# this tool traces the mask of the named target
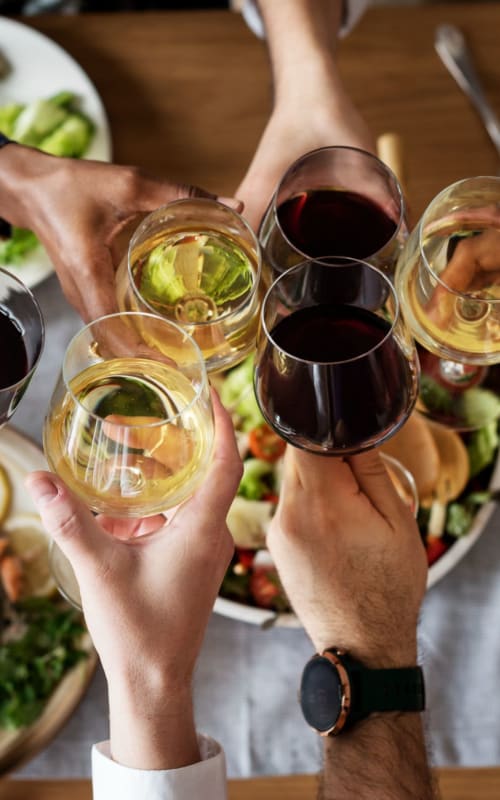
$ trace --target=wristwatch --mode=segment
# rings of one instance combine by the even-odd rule
[[[2,133],[0,131],[0,148],[7,144],[11,143],[13,141],[10,139]]]
[[[313,656],[306,665],[302,675],[299,700],[303,714],[308,724],[322,736],[336,735],[372,713],[393,711],[408,712],[419,712],[425,709],[425,696],[423,672],[420,667],[381,669],[368,669],[340,649],[332,648]]]

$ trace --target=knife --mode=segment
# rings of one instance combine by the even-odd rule
[[[475,67],[463,33],[455,25],[445,24],[437,27],[435,34],[435,49],[443,62],[460,87],[469,98],[479,114],[488,133],[499,155],[500,155],[500,122],[486,97]]]

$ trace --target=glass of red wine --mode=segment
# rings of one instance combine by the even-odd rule
[[[0,427],[8,421],[15,411],[31,379],[43,349],[44,327],[42,315],[38,304],[33,294],[23,283],[6,270],[0,269],[0,340],[2,344],[0,379]]]
[[[321,148],[305,154],[290,166],[280,182],[260,226],[259,239],[274,277],[304,259],[343,256],[364,260],[391,274],[408,233],[406,222],[403,194],[397,178],[385,164],[372,154],[356,148],[339,146]]]
[[[278,434],[293,445],[315,453],[335,456],[354,454],[381,444],[401,427],[412,410],[418,394],[419,366],[414,342],[403,322],[396,294],[389,278],[376,268],[365,262],[344,258],[306,261],[286,271],[272,284],[263,301],[256,356],[255,389],[258,403],[265,418]]]

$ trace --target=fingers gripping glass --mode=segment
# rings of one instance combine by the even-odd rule
[[[269,289],[263,302],[256,360],[255,383],[256,397],[266,420],[285,439],[294,445],[318,454],[345,455],[360,452],[380,444],[404,423],[413,407],[417,394],[419,370],[415,347],[402,321],[396,296],[390,281],[378,270],[369,264],[349,259],[330,261],[307,261],[282,274]]]
[[[196,344],[180,327],[159,317],[137,313],[123,313],[98,319],[76,334],[66,350],[61,375],[54,392],[44,426],[44,448],[49,465],[93,511],[116,517],[145,517],[176,506],[192,494],[205,475],[211,459],[214,435],[213,415],[207,376],[202,356]],[[60,568],[65,557],[54,548],[52,558],[57,577],[71,571],[68,567]],[[71,590],[63,587],[65,595],[71,597]]]

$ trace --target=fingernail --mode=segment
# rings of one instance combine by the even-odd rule
[[[239,211],[243,210],[243,202],[235,198],[223,197],[218,197],[218,201],[223,204],[234,210]]]
[[[58,487],[48,478],[38,478],[34,480],[27,479],[27,485],[33,500],[37,506],[43,507],[53,500],[58,494]]]

